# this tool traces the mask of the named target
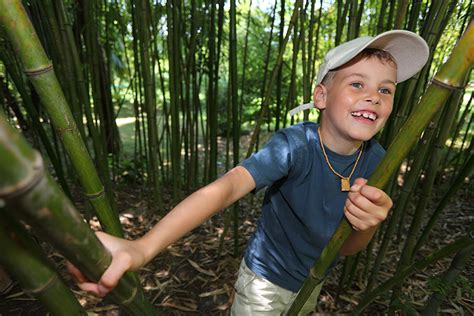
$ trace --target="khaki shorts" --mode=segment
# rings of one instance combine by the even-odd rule
[[[234,301],[231,310],[231,316],[278,315],[286,315],[287,311],[296,297],[297,293],[285,289],[257,275],[249,269],[244,260],[242,260],[235,285],[235,292]],[[314,310],[322,286],[322,282],[313,292],[311,297],[303,307],[299,315],[306,315],[310,313]]]

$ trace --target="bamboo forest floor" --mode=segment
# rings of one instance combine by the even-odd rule
[[[159,315],[228,315],[232,299],[233,285],[242,255],[233,256],[234,243],[231,230],[226,233],[220,258],[218,257],[219,237],[223,232],[225,219],[230,210],[216,216],[170,247],[139,272],[146,294],[155,306]],[[419,252],[419,256],[428,254],[460,236],[474,218],[474,209],[473,182],[461,189],[449,205],[435,230],[432,234],[428,245]],[[349,314],[363,292],[364,287],[361,283],[363,264],[359,265],[354,282],[342,292],[337,303],[335,299],[342,264],[339,264],[325,283],[315,315],[326,315]],[[140,191],[133,191],[130,185],[122,185],[116,192],[116,199],[121,215],[121,221],[129,238],[136,238],[145,232],[158,220],[158,216],[145,213],[130,213],[129,210],[143,210],[147,208]],[[442,304],[442,315],[474,315],[474,263],[472,259],[454,288],[450,290],[448,300]],[[437,283],[431,278],[445,270],[452,260],[448,259],[431,265],[427,270],[419,272],[405,283],[404,291],[407,307],[422,308],[431,293],[431,288]],[[0,296],[0,315],[43,315],[47,314],[40,304],[24,293],[16,284],[8,293]],[[78,290],[73,284],[65,270],[63,258],[47,245],[43,245],[52,260],[59,264],[60,271],[84,307],[93,315],[119,315],[117,307]],[[239,249],[243,252],[247,240],[254,230],[261,200],[261,194],[241,201],[239,236]],[[383,280],[393,274],[400,251],[392,247],[388,254],[380,275]],[[383,315],[387,308],[388,295],[371,304],[364,313],[368,315]],[[165,204],[170,207],[170,194],[164,194]],[[97,230],[97,222],[92,220],[91,225]],[[84,209],[80,201],[77,208]]]

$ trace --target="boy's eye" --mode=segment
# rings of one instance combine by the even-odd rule
[[[379,93],[386,94],[392,94],[392,91],[390,89],[386,88],[382,88],[378,90],[381,92]]]
[[[355,83],[351,83],[351,86],[358,89],[362,88],[362,84],[358,82],[353,82]]]

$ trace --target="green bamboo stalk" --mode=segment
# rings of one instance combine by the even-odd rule
[[[412,4],[410,11],[410,15],[407,28],[406,29],[411,31],[415,31],[418,23],[419,23],[419,18],[421,7],[422,2],[420,1],[414,1]]]
[[[350,2],[349,19],[347,27],[347,41],[351,40],[357,37],[356,31],[356,27],[358,10],[358,0],[351,0],[347,2]],[[363,6],[363,0],[362,1],[361,5]]]
[[[69,200],[64,195],[55,182],[45,171],[41,156],[29,146],[25,140],[8,124],[4,117],[0,114],[0,179],[0,199],[5,202],[5,208],[9,215],[23,221],[34,228],[43,238],[47,240],[86,275],[90,280],[97,282],[112,260],[111,255],[100,242]],[[122,306],[129,314],[138,315],[155,315],[154,307],[146,300],[141,288],[137,287],[132,274],[127,273],[120,281],[116,288],[111,292],[110,297],[116,303]]]
[[[407,11],[409,4],[410,1],[408,0],[400,0],[398,4],[398,8],[396,16],[394,25],[394,29],[403,29],[403,23],[405,22],[405,18],[407,13]]]
[[[140,53],[140,70],[143,77],[143,83],[145,107],[147,123],[148,139],[148,185],[152,191],[153,203],[156,203],[157,208],[162,212],[162,203],[160,191],[161,184],[158,172],[157,157],[159,149],[157,141],[158,137],[157,128],[156,111],[155,81],[152,72],[152,56],[151,52],[152,46],[150,30],[151,23],[149,17],[148,0],[139,0],[135,1],[137,22],[138,35],[140,43],[139,49]]]
[[[450,57],[434,77],[431,85],[400,131],[387,151],[385,157],[369,179],[368,184],[379,188],[383,188],[417,141],[423,130],[448,98],[452,90],[461,86],[466,74],[472,66],[474,59],[474,23],[471,23],[453,51]],[[305,281],[297,297],[288,311],[288,315],[297,315],[315,287],[323,281],[325,273],[338,254],[341,247],[352,232],[352,228],[348,221],[344,218],[327,245],[323,250],[318,260],[310,270],[309,275]]]
[[[390,1],[390,5],[387,20],[385,26],[385,30],[389,30],[393,28],[393,21],[395,10],[396,2],[398,2],[399,1],[391,0]]]
[[[178,200],[180,196],[181,176],[181,150],[179,112],[181,105],[181,81],[180,50],[181,46],[180,41],[180,28],[178,14],[180,6],[179,1],[173,0],[168,0],[166,5],[167,12],[168,38],[167,39],[169,62],[170,100],[171,126],[171,161],[172,173],[173,195],[173,200]]]
[[[296,0],[294,7],[294,11],[282,45],[279,52],[272,74],[271,78],[265,89],[265,94],[258,119],[255,125],[254,131],[253,131],[246,157],[250,157],[253,151],[258,136],[260,132],[260,128],[269,106],[270,98],[271,93],[273,85],[278,74],[278,70],[281,65],[286,46],[289,40],[293,28],[297,22],[300,8],[302,5],[302,0]]]
[[[268,73],[272,48],[273,37],[275,24],[276,10],[277,2],[274,3],[271,15],[270,29],[267,41],[265,57],[263,64],[264,64],[263,79],[261,85],[260,93],[263,104],[263,102],[265,95],[265,90],[268,80]],[[258,150],[259,143],[260,139],[260,135],[257,135],[256,142],[256,150]],[[269,119],[270,118],[266,117],[267,121],[267,127],[269,130]],[[295,27],[296,29],[296,24]],[[296,35],[296,30],[295,33]]]
[[[294,30],[294,34],[292,44],[292,56],[291,65],[290,80],[286,102],[286,109],[285,114],[292,108],[297,105],[297,75],[296,77],[298,55],[299,53],[299,48],[304,30],[299,28],[303,25],[301,22],[303,13],[300,13],[295,23]],[[291,119],[291,123],[294,123],[295,118],[294,115]]]
[[[366,307],[376,299],[376,298],[385,293],[395,286],[399,284],[412,274],[425,268],[431,264],[451,255],[467,247],[472,247],[474,244],[474,239],[470,236],[464,236],[445,246],[436,252],[426,257],[425,258],[410,265],[372,291],[352,310],[351,315],[360,315]],[[469,232],[473,232],[472,224]]]
[[[470,143],[469,148],[467,152],[472,152],[472,151],[474,147],[474,142],[473,137],[472,135],[469,141],[468,138],[470,131],[469,133],[472,124],[474,123],[474,112],[473,112],[467,125],[465,133],[462,140],[460,150],[459,148],[459,153],[457,156],[456,163],[455,161],[453,175],[451,183],[452,185],[453,183],[456,178],[456,174],[460,165],[462,161],[463,160],[461,160],[464,147],[464,144],[465,146],[467,141],[468,145],[470,141]]]
[[[280,121],[283,120],[283,126],[286,126],[286,115],[281,115],[282,109],[282,103],[283,67],[279,67],[277,76],[276,89],[276,105],[275,109],[276,115],[275,127],[275,131],[278,131],[280,128]],[[280,18],[279,28],[278,43],[278,50],[281,50],[284,38],[285,18],[285,0],[280,0],[280,10],[279,14]],[[246,46],[247,49],[247,40],[249,29],[248,27],[250,22],[248,19],[247,23]],[[243,70],[245,69],[246,63],[245,65],[246,60],[244,60]],[[244,82],[244,78],[242,78],[242,88]],[[242,92],[241,101],[243,97],[243,93]],[[249,19],[250,17],[250,9],[249,11]],[[242,109],[242,103],[240,108]],[[247,52],[245,50],[245,55]]]
[[[302,52],[303,50],[302,58],[303,80],[303,99],[304,103],[310,102],[312,93],[311,94],[312,84],[312,66],[314,63],[314,59],[313,54],[318,50],[313,47],[315,42],[317,47],[317,42],[318,41],[314,42],[314,37],[315,15],[316,0],[311,0],[311,4],[309,21],[308,34],[307,49],[304,43],[302,46]],[[309,110],[304,112],[304,120],[308,121],[309,117]],[[277,110],[277,118],[281,115]],[[306,54],[306,49],[307,51],[307,57]],[[306,20],[306,13],[305,18]]]
[[[115,209],[113,201],[110,195],[111,190],[111,186],[108,175],[109,171],[107,161],[104,157],[104,151],[96,125],[94,123],[88,90],[87,89],[88,83],[84,77],[84,74],[79,56],[78,49],[75,42],[71,24],[66,14],[64,6],[62,1],[55,1],[54,3],[57,15],[62,17],[60,20],[65,24],[60,27],[65,30],[66,42],[67,50],[71,56],[73,80],[75,82],[80,105],[83,107],[83,111],[86,117],[89,134],[92,138],[92,143],[94,151],[94,159],[99,172],[105,181],[112,209]],[[45,6],[53,0],[45,0]]]
[[[196,58],[197,38],[197,34],[199,22],[196,16],[196,0],[191,0],[190,19],[190,24],[189,29],[190,37],[189,42],[190,42],[186,60],[186,70],[184,78],[185,84],[185,97],[184,97],[186,108],[186,128],[188,132],[185,134],[186,148],[185,166],[186,170],[185,180],[186,190],[189,190],[194,187],[194,180],[196,177],[196,164],[195,164],[197,152],[195,150],[195,127],[197,123],[197,117],[193,115],[195,114],[194,108],[195,108],[193,96],[194,80],[196,73]]]
[[[455,2],[439,1],[433,1],[429,7],[429,14],[425,20],[423,27],[423,31],[422,36],[426,41],[430,49],[430,55],[428,61],[421,71],[409,80],[401,85],[401,90],[397,96],[394,105],[394,112],[396,115],[384,129],[383,144],[390,144],[393,139],[400,129],[425,88],[434,54],[435,49],[442,33],[445,28],[447,20],[455,6]],[[449,10],[447,5],[450,5]]]
[[[37,299],[54,315],[87,315],[73,294],[61,279],[50,262],[42,252],[39,246],[32,239],[28,237],[28,233],[12,220],[9,217],[5,209],[0,207],[0,242],[0,246],[2,250],[2,256],[0,256],[0,264],[7,269],[13,278],[18,280],[25,292],[33,296]]]
[[[66,30],[62,14],[56,14],[51,0],[47,1],[41,1],[41,5],[39,5],[40,0],[34,2],[42,14],[46,15],[47,25],[43,28],[51,30],[44,33],[46,34],[52,33],[52,45],[48,45],[50,48],[50,52],[56,57],[57,63],[55,63],[62,72],[60,78],[64,79],[60,82],[63,86],[63,90],[67,95],[68,104],[71,104],[71,111],[75,119],[75,122],[81,134],[82,139],[85,140],[86,136],[83,121],[83,116],[82,109],[79,103],[78,92],[75,85],[76,78],[76,74],[74,70],[74,66],[68,45]]]
[[[117,215],[113,212],[105,195],[103,187],[78,131],[66,100],[55,75],[53,68],[44,51],[32,25],[20,1],[16,0],[0,0],[0,22],[3,26],[11,42],[18,53],[24,68],[50,116],[57,131],[61,138],[89,200],[94,207],[100,221],[106,231],[117,236],[122,236],[121,226]]]
[[[462,272],[474,253],[474,244],[460,250],[453,259],[449,268],[444,275],[441,280],[444,289],[435,291],[425,305],[424,309],[421,313],[422,316],[438,315],[440,306],[444,299],[446,295],[455,282],[457,278]]]
[[[391,215],[385,229],[383,240],[381,244],[368,281],[365,291],[367,293],[371,291],[377,280],[378,274],[395,232],[398,226],[402,225],[404,212],[406,211],[408,203],[414,191],[416,186],[420,179],[421,172],[427,158],[432,138],[435,132],[434,126],[438,124],[430,124],[426,129],[420,142],[416,150],[417,154],[414,161],[411,165],[409,172],[405,177],[403,186],[397,199],[395,207],[391,210]]]
[[[33,101],[31,95],[26,87],[25,82],[14,62],[14,59],[11,53],[8,52],[12,49],[7,48],[4,40],[0,40],[0,57],[5,65],[6,71],[14,82],[15,86],[23,101],[23,105],[32,123],[32,125],[40,139],[43,146],[53,166],[60,183],[65,192],[69,196],[71,196],[68,185],[66,181],[59,155],[60,154],[55,152],[52,145],[47,136],[47,134],[43,126],[40,121],[40,117],[36,108],[33,104]]]
[[[450,96],[450,102],[448,102],[442,121],[439,127],[437,140],[433,142],[433,148],[430,152],[430,158],[428,166],[425,171],[425,177],[422,185],[421,192],[417,195],[419,197],[412,220],[398,264],[397,271],[404,268],[407,265],[413,260],[414,253],[414,249],[417,239],[417,235],[420,230],[425,214],[427,205],[432,192],[434,183],[441,159],[441,150],[443,149],[450,130],[451,126],[459,107],[460,98],[463,94],[457,91]],[[401,293],[401,289],[398,285],[394,290],[392,296],[392,303],[398,298]],[[464,79],[462,85],[466,84]]]
[[[237,56],[237,30],[236,7],[236,0],[230,0],[230,13],[229,26],[230,30],[229,35],[229,78],[231,107],[232,125],[232,133],[233,165],[235,166],[239,163],[240,157],[240,136],[241,132],[240,127],[240,118],[238,98],[238,78],[237,71],[238,73]],[[238,254],[239,248],[239,235],[238,228],[240,209],[238,201],[232,206],[234,229],[234,255]]]
[[[425,243],[428,238],[431,231],[435,224],[436,224],[439,217],[449,201],[460,188],[464,183],[465,178],[471,175],[474,169],[474,156],[472,153],[470,157],[455,179],[454,184],[450,186],[448,191],[445,194],[436,208],[422,232],[414,248],[413,252],[416,254]]]
[[[337,3],[337,16],[336,29],[335,42],[335,46],[337,46],[341,43],[343,30],[345,24],[347,12],[349,8],[350,2],[351,1],[346,1],[338,0]],[[385,2],[384,0],[383,3]]]
[[[377,34],[379,34],[383,32],[384,30],[383,22],[384,22],[388,1],[381,1],[380,10],[379,8],[379,13],[377,21]]]
[[[460,118],[457,121],[456,127],[451,137],[451,142],[447,152],[446,153],[442,164],[441,165],[441,169],[444,170],[448,167],[448,159],[458,137],[462,127],[465,123],[465,121],[470,109],[470,105],[473,99],[474,95],[471,91],[471,95],[467,104],[465,107],[464,111],[460,114]]]

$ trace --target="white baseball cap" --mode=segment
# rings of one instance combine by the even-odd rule
[[[324,58],[323,63],[320,67],[315,84],[320,84],[328,72],[345,64],[355,57],[366,48],[374,48],[386,51],[391,54],[397,65],[397,83],[407,80],[421,70],[427,61],[429,56],[429,47],[422,37],[412,32],[404,30],[392,30],[380,34],[374,37],[368,36],[362,36],[344,43],[329,50]],[[312,103],[301,105],[290,111],[289,115],[293,115],[303,110],[314,107]]]
[[[344,43],[328,51],[321,66],[316,80],[316,84],[320,83],[328,72],[343,65],[351,60],[366,48],[374,48],[386,51],[392,55],[397,65],[397,83],[404,81],[408,79],[421,70],[427,61],[429,56],[429,49],[427,44],[423,38],[413,32],[402,30],[392,30],[380,34],[375,37],[367,36],[359,37]]]

